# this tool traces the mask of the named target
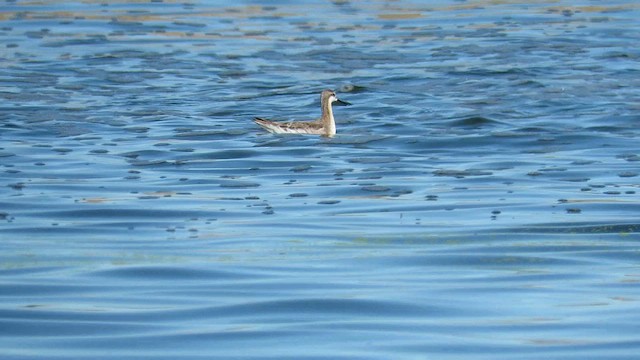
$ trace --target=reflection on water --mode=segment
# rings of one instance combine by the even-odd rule
[[[406,1],[184,2],[168,1],[6,2],[0,6],[1,74],[0,95],[0,283],[3,350],[6,359],[53,358],[133,358],[137,357],[279,359],[491,358],[632,359],[638,351],[638,244],[639,221],[638,72],[639,8],[632,0],[603,4],[587,2]],[[251,122],[254,116],[302,119],[318,115],[319,92],[329,87],[355,106],[336,110],[337,137],[272,136]]]

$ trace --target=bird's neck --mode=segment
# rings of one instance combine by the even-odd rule
[[[326,136],[334,136],[336,133],[336,128],[335,121],[332,110],[332,106],[330,102],[322,105],[322,117],[321,117]]]

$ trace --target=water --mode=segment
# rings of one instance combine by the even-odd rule
[[[2,359],[200,359],[635,359],[640,351],[639,132],[640,89],[639,8],[635,1],[593,2],[402,1],[110,2],[5,2],[0,7],[0,335]],[[319,116],[319,93],[329,87],[354,106],[335,108],[338,131],[336,138],[271,135],[252,123],[253,115],[291,120]]]

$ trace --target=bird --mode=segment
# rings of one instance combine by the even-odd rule
[[[332,104],[346,106],[351,104],[345,101],[339,100],[333,90],[326,89],[321,92],[321,108],[322,112],[320,118],[314,121],[306,121],[284,122],[273,121],[258,117],[254,118],[254,122],[270,132],[277,134],[311,134],[320,135],[328,137],[333,137],[336,133],[336,127],[332,109]]]

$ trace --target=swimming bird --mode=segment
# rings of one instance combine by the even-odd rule
[[[255,123],[261,126],[271,133],[281,134],[285,133],[292,134],[313,134],[331,137],[336,134],[336,127],[332,109],[332,104],[341,105],[352,105],[349,103],[338,99],[333,90],[324,90],[321,95],[321,108],[322,112],[320,118],[314,121],[279,122],[269,120],[258,117],[254,119]]]

